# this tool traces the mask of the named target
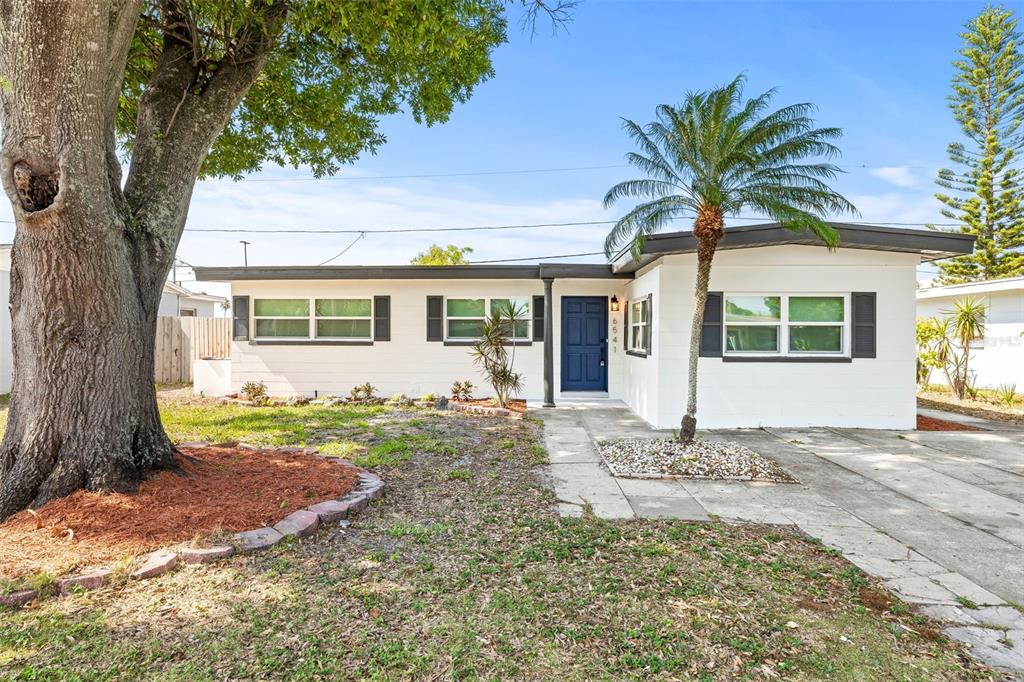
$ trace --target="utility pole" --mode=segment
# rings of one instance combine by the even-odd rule
[[[247,258],[247,246],[250,245],[250,242],[244,240],[240,240],[240,242],[243,246],[243,250],[244,264],[247,268],[248,263]]]

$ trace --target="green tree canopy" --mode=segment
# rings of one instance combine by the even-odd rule
[[[433,243],[426,251],[419,253],[416,257],[411,260],[411,264],[416,265],[438,266],[449,265],[461,265],[466,263],[466,256],[473,252],[472,247],[459,247],[455,245],[448,245],[444,247]]]
[[[1021,71],[1024,65],[1016,19],[1010,10],[989,7],[972,19],[961,36],[963,44],[959,52],[961,58],[954,62],[953,94],[949,98],[950,107],[966,139],[948,145],[949,158],[959,169],[940,169],[936,183],[944,190],[935,195],[944,204],[941,215],[962,224],[958,231],[976,236],[974,253],[950,259],[939,264],[940,280],[946,284],[1013,276],[1024,274],[1024,197],[1016,158],[1024,146],[1020,128],[1024,115],[1024,82]]]

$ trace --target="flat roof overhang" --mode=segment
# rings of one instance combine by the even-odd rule
[[[432,266],[412,265],[349,266],[273,266],[217,267],[195,266],[196,280],[209,281],[277,280],[442,280],[487,279],[527,279],[532,280],[573,278],[578,279],[632,279],[633,274],[629,272],[613,272],[612,267],[606,264],[561,264],[554,263],[537,265],[487,265]]]
[[[919,254],[923,260],[928,261],[968,254],[973,251],[974,236],[955,233],[880,226],[829,222],[840,234],[839,248],[847,248]],[[718,250],[741,249],[785,245],[809,245],[823,247],[822,242],[811,233],[791,231],[775,223],[727,227],[725,237],[719,242]],[[681,231],[651,236],[647,238],[639,261],[633,259],[627,247],[613,257],[612,268],[615,273],[633,273],[659,257],[667,255],[695,253],[697,242],[691,231]]]

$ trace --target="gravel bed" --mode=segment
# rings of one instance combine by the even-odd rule
[[[686,446],[677,441],[665,439],[625,439],[598,443],[597,447],[605,464],[614,476],[629,478],[685,478],[723,480],[753,480],[792,483],[797,482],[773,460],[762,456],[744,446],[734,442],[706,441],[696,441]]]

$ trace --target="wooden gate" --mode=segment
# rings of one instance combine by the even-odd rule
[[[193,362],[200,358],[230,358],[231,348],[231,318],[162,316],[158,318],[155,349],[155,381],[159,384],[191,383]]]

